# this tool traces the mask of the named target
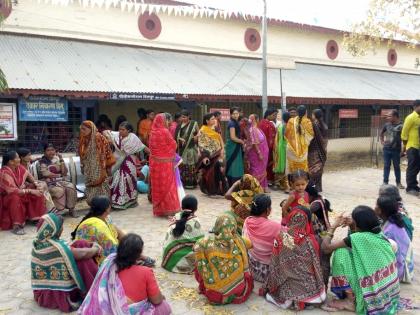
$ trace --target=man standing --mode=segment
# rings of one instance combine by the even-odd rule
[[[400,121],[399,114],[397,110],[393,109],[386,117],[387,121],[382,130],[380,135],[380,139],[383,146],[384,169],[383,176],[383,184],[388,184],[389,180],[390,171],[391,165],[391,161],[393,164],[395,177],[396,179],[396,184],[399,189],[404,189],[401,183],[401,172],[400,168],[401,148],[401,132],[403,127]]]
[[[406,178],[407,186],[406,190],[408,194],[418,196],[420,191],[420,187],[418,185],[417,177],[420,170],[420,142],[419,138],[420,118],[420,100],[416,100],[414,103],[414,109],[412,113],[406,117],[401,134],[401,138],[403,142],[403,154],[406,153],[407,154],[408,164],[406,172]]]
[[[273,152],[275,145],[275,139],[277,132],[275,125],[275,121],[278,113],[277,109],[268,109],[264,114],[264,118],[259,123],[258,128],[265,134],[267,142],[269,149],[269,158],[267,166],[267,179],[270,187],[272,185],[274,180],[273,163]]]
[[[155,112],[152,110],[147,110],[146,113],[147,118],[140,121],[138,133],[141,140],[147,147],[148,145],[149,135],[150,135],[152,124],[155,116]]]

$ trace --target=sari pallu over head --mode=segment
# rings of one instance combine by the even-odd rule
[[[285,230],[281,230],[274,242],[269,274],[266,282],[264,286],[264,290],[269,293],[278,303],[282,304],[287,301],[304,302],[310,302],[317,301],[319,304],[325,297],[325,287],[319,257],[319,246],[313,234],[310,222],[310,215],[307,210],[296,208],[287,216],[285,220],[287,227]]]
[[[341,248],[334,252],[332,262],[332,268],[331,291],[336,294],[341,298],[344,290],[351,288],[355,296],[356,308],[356,313],[360,315],[369,314],[396,314],[398,309],[400,287],[399,282],[395,255],[389,242],[382,233],[375,234],[370,232],[357,232],[350,235],[351,249]]]
[[[250,214],[252,201],[255,195],[265,193],[259,182],[256,178],[249,174],[245,174],[242,178],[237,192],[232,193],[231,211],[237,223],[238,231],[241,235],[244,221]]]
[[[32,290],[48,290],[71,291],[78,288],[83,292],[85,291],[85,285],[78,270],[76,262],[70,248],[64,241],[58,238],[62,230],[63,220],[62,218],[52,213],[42,216],[36,237],[33,243],[31,267]]]
[[[197,242],[194,248],[196,260],[196,278],[200,284],[200,292],[206,295],[211,303],[220,304],[226,304],[230,303],[239,304],[247,300],[253,288],[253,280],[249,270],[247,251],[251,246],[249,241],[240,237],[236,232],[236,222],[228,215],[221,215],[217,219],[213,229],[215,236],[202,239]]]
[[[78,311],[78,314],[89,315],[106,315],[110,314],[117,315],[150,315],[154,314],[155,306],[147,300],[142,301],[137,303],[129,304],[126,297],[122,283],[118,276],[116,263],[115,262],[116,254],[111,254],[104,262],[99,270],[94,282]]]
[[[86,180],[86,186],[97,186],[103,183],[107,177],[106,169],[110,167],[116,163],[115,157],[112,153],[108,140],[103,135],[99,133],[95,125],[92,121],[87,120],[82,123],[82,125],[90,129],[92,133],[88,136],[80,135],[79,154],[84,167],[83,169]]]
[[[149,140],[150,158],[150,173],[151,195],[153,206],[154,215],[172,215],[176,212],[179,211],[180,205],[177,188],[174,165],[176,150],[176,142],[172,137],[166,125],[166,118],[165,114],[158,114],[154,120]]]

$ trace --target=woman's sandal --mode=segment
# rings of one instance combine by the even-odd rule
[[[21,227],[15,227],[14,229],[13,227],[12,233],[16,235],[25,235],[25,232],[23,228]]]

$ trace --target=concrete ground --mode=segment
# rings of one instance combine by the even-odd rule
[[[33,300],[30,282],[30,261],[31,243],[35,234],[35,226],[27,226],[25,236],[16,236],[7,231],[0,231],[0,314],[58,314],[60,313],[38,307]],[[246,303],[239,305],[232,305],[216,307],[208,305],[203,297],[197,294],[197,285],[193,276],[172,274],[156,266],[155,273],[163,292],[172,306],[174,314],[224,314],[291,314],[296,313],[291,311],[281,311],[257,295],[259,285],[257,283],[254,292]],[[382,172],[376,169],[368,168],[354,168],[350,170],[344,170],[326,173],[324,177],[324,196],[330,200],[334,211],[333,216],[341,212],[349,212],[356,206],[362,204],[374,206],[382,176]],[[117,225],[127,232],[135,232],[140,234],[145,242],[145,254],[157,258],[159,266],[161,259],[162,244],[167,226],[168,219],[153,217],[151,207],[144,195],[139,197],[139,207],[132,209],[112,213],[113,219]],[[216,216],[229,208],[229,203],[222,198],[208,198],[197,190],[192,192],[199,198],[199,210],[197,214],[201,221],[205,232],[211,228],[215,220]],[[420,198],[407,195],[402,191],[403,200],[413,219],[416,232],[414,239],[416,270],[420,271],[420,241],[417,234],[420,229]],[[418,276],[412,285],[402,284],[402,296],[412,299],[415,303],[420,304],[420,282]],[[272,218],[278,220],[280,216],[279,202],[287,196],[279,192],[272,192],[273,206]],[[74,229],[79,220],[66,217],[63,238],[69,239],[70,232]],[[327,314],[327,312],[317,309],[300,312],[300,314]],[[407,311],[408,314],[420,314],[420,311]],[[81,202],[80,207],[85,207]],[[343,234],[343,229],[339,234]]]

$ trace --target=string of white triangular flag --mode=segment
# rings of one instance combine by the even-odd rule
[[[228,19],[234,16],[240,16],[245,19],[247,19],[247,15],[240,12],[236,12],[232,10],[223,10],[197,6],[193,5],[188,6],[174,5],[167,5],[144,3],[143,0],[36,0],[39,2],[44,2],[45,4],[49,4],[65,6],[71,5],[79,5],[85,8],[92,8],[96,7],[108,10],[112,7],[117,8],[124,12],[133,12],[136,14],[142,14],[146,12],[158,14],[162,13],[163,14],[178,16],[190,16],[194,18],[214,18]]]

